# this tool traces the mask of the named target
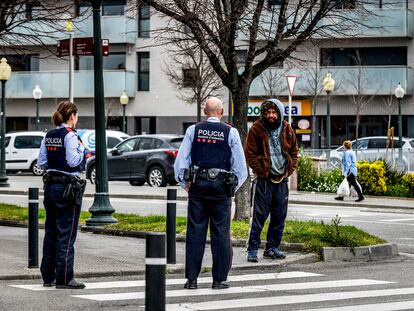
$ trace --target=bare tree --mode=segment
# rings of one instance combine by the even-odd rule
[[[197,111],[197,122],[201,121],[201,111],[202,105],[209,97],[221,95],[223,89],[221,80],[217,75],[204,53],[202,49],[195,45],[189,40],[176,40],[169,51],[171,58],[168,64],[165,65],[165,71],[170,81],[178,91],[178,97],[186,103],[191,104],[196,103]]]
[[[281,1],[280,5],[269,5],[270,1],[262,0],[136,0],[139,4],[144,3],[154,8],[162,17],[166,17],[165,27],[154,32],[158,44],[170,44],[171,35],[181,30],[184,25],[191,31],[194,40],[207,56],[212,66],[224,85],[231,91],[234,107],[233,123],[239,130],[243,143],[247,135],[247,112],[250,86],[253,80],[277,62],[281,62],[290,57],[300,45],[314,37],[322,38],[345,37],[355,36],[367,26],[367,16],[374,14],[363,7],[365,0],[358,1],[358,6],[352,9],[352,14],[346,14],[342,11],[337,9],[337,2],[329,0],[287,0]],[[250,182],[248,178],[246,182],[236,196],[236,219],[247,218],[249,214],[249,190]],[[240,48],[247,51],[242,67],[238,69],[237,52]]]
[[[260,79],[262,86],[264,90],[264,95],[269,98],[276,98],[280,96],[282,92],[283,92],[287,89],[286,82],[285,71],[282,69],[271,68],[270,70],[266,71],[261,75],[260,74]]]
[[[387,136],[386,155],[386,159],[388,159],[388,151],[391,146],[392,149],[392,158],[391,162],[393,167],[395,163],[394,161],[393,144],[393,135],[390,135],[391,123],[393,113],[394,114],[397,107],[395,99],[395,96],[390,92],[391,94],[387,96],[383,99],[383,107],[380,109],[382,110],[386,113],[387,119]]]
[[[353,92],[350,96],[350,100],[354,106],[356,125],[355,139],[358,144],[359,132],[359,128],[361,116],[362,111],[366,109],[366,108],[374,98],[375,98],[376,94],[372,94],[368,95],[366,91],[372,83],[372,76],[369,75],[363,65],[362,59],[358,49],[356,49],[355,53],[352,57],[355,63],[356,67],[356,72],[350,77],[346,79],[346,80],[350,87]]]
[[[111,117],[118,116],[120,115],[121,108],[121,105],[118,100],[114,98],[110,98],[110,99],[105,100],[105,128],[108,128],[109,124],[108,125],[110,116]]]
[[[10,50],[24,52],[31,46],[41,46],[45,49],[51,50],[55,45],[60,33],[64,32],[64,23],[65,19],[74,17],[73,2],[67,2],[47,0],[1,0],[0,5],[0,50],[3,55]]]

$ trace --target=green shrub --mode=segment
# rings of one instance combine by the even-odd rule
[[[341,169],[335,169],[331,170],[322,170],[316,180],[316,187],[315,191],[322,192],[328,192],[335,193],[343,179],[342,173]]]
[[[312,158],[308,156],[300,156],[298,160],[297,179],[298,177],[298,190],[305,191],[313,191],[316,187],[316,181],[318,174],[316,169],[313,164]]]
[[[402,178],[402,185],[408,188],[410,197],[414,197],[414,173],[406,173]]]
[[[380,161],[376,161],[372,163],[365,161],[357,162],[358,174],[358,180],[362,187],[364,193],[369,194],[379,195],[383,195],[386,193],[387,189],[385,174],[385,169],[384,162]]]
[[[412,197],[412,194],[410,190],[406,185],[401,184],[399,185],[387,185],[387,190],[385,194],[386,196],[399,197]]]

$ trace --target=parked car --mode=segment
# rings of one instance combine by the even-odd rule
[[[37,166],[37,161],[41,143],[46,133],[39,131],[34,131],[30,132],[21,132],[9,133],[5,135],[6,166],[6,170],[9,172],[26,171],[31,171],[34,175],[39,176],[43,174],[43,169]]]
[[[146,182],[153,187],[163,187],[168,184],[172,185],[176,184],[173,166],[180,146],[184,136],[155,134],[153,135],[140,135],[131,137],[122,142],[109,152],[107,156],[108,166],[108,180],[129,181],[131,185],[140,186]],[[86,171],[86,177],[94,184],[96,177],[96,168],[95,157],[91,157],[87,162]]]
[[[359,138],[357,143],[355,139],[352,142],[352,149],[356,151],[357,160],[361,160],[374,161],[378,159],[385,159],[389,161],[397,161],[398,157],[399,140],[397,136],[393,138],[393,145],[394,149],[388,148],[388,153],[386,148],[387,142],[387,136],[373,136],[371,137]],[[410,170],[414,169],[414,139],[410,138],[402,138],[403,162],[406,169]],[[343,146],[342,146],[330,151],[330,167],[341,167],[342,154],[345,150]],[[326,159],[326,152],[321,157],[322,159]]]

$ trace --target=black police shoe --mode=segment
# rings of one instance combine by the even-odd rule
[[[228,283],[225,281],[217,282],[219,281],[213,281],[212,288],[213,289],[226,289],[230,287]]]
[[[56,289],[83,289],[85,288],[85,284],[77,281],[74,279],[72,279],[69,283],[65,285],[61,284],[56,284]]]
[[[192,280],[188,279],[184,286],[184,288],[189,289],[197,289],[197,282],[196,278],[195,280]]]
[[[52,283],[43,283],[43,287],[54,287],[56,285],[55,281],[50,282]]]

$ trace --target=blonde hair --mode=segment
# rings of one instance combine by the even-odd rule
[[[352,149],[352,142],[349,140],[347,140],[343,142],[343,146],[347,149]]]

